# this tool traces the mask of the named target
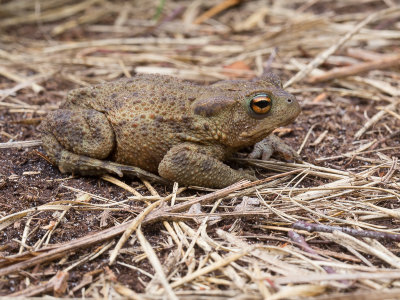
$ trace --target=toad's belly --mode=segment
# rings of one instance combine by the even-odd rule
[[[126,148],[126,143],[123,143],[123,145],[118,145],[114,153],[113,152],[112,160],[121,164],[129,165],[138,167],[144,170],[154,173],[158,173],[158,166],[163,158],[167,152],[163,149],[158,149],[153,147],[150,149],[144,144],[136,144],[129,148]]]
[[[189,141],[188,137],[196,135],[190,118],[184,118],[177,116],[162,117],[156,114],[146,113],[130,117],[122,118],[121,114],[113,111],[108,113],[108,117],[115,133],[115,148],[111,157],[113,161],[123,164],[135,166],[157,174],[159,164],[169,150],[173,147],[182,143]]]
[[[155,173],[158,171],[158,166],[165,155],[173,146],[179,143],[175,136],[167,133],[163,130],[148,131],[142,130],[139,126],[138,128],[134,128],[119,130],[115,130],[116,145],[112,155],[111,160],[119,163],[138,167],[144,170]]]

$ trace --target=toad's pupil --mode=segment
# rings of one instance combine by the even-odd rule
[[[270,105],[269,101],[265,100],[258,100],[258,101],[254,103],[257,106],[262,109],[263,108],[265,108]]]

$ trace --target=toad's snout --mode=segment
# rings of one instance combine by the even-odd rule
[[[301,107],[299,102],[294,95],[288,93],[285,95],[286,109],[285,108],[287,120],[284,125],[286,125],[292,123],[297,117],[300,113],[301,111]]]

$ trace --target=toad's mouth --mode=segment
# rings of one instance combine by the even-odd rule
[[[254,130],[250,130],[246,132],[244,132],[240,134],[240,138],[256,138],[260,136],[266,136],[270,134],[277,128],[291,124],[297,117],[297,115],[289,119],[288,119],[284,122],[283,122],[278,126],[272,130],[266,130],[262,128],[257,128]]]
[[[266,130],[262,128],[255,128],[254,130],[250,130],[245,132],[243,132],[239,135],[240,139],[248,141],[251,140],[251,141],[260,140],[269,135],[277,128],[291,124],[297,118],[298,114],[297,114],[292,117],[279,124],[280,125],[276,127],[272,130]]]
[[[289,119],[281,125],[278,127],[286,126],[294,122],[294,121],[297,117],[299,114],[296,114],[296,115]]]
[[[239,137],[243,140],[248,140],[253,141],[258,139],[262,139],[262,138],[267,136],[272,133],[272,131],[260,130],[252,130],[254,131],[250,131],[241,133]]]

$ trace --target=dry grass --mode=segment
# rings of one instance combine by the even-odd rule
[[[8,172],[9,165],[0,170],[0,200],[9,199],[5,188],[26,178],[35,178],[36,182],[52,182],[63,193],[55,200],[50,196],[44,203],[13,209],[4,201],[0,215],[0,228],[6,237],[0,247],[0,291],[3,295],[30,296],[49,294],[59,297],[154,299],[351,299],[394,299],[400,295],[399,221],[400,205],[399,129],[400,125],[400,7],[395,0],[333,1],[276,1],[275,5],[265,6],[264,1],[137,1],[131,2],[98,0],[49,0],[35,1],[20,0],[0,2],[0,136],[0,150],[14,156],[27,155],[16,149],[40,146],[37,130],[23,136],[25,140],[15,141],[20,135],[6,131],[9,120],[19,119],[16,126],[36,126],[48,111],[56,108],[67,89],[130,76],[136,73],[161,73],[201,82],[232,78],[251,78],[271,69],[289,79],[284,85],[300,99],[308,118],[342,109],[343,119],[333,124],[330,119],[314,124],[303,118],[294,125],[303,129],[280,129],[279,134],[299,133],[291,143],[297,145],[306,162],[301,164],[236,158],[237,163],[254,167],[267,178],[253,183],[242,182],[218,191],[180,188],[175,184],[171,193],[145,180],[129,184],[108,175],[98,180],[130,195],[117,200],[101,196],[104,185],[93,192],[67,184],[72,177],[50,178],[40,168],[22,172]],[[98,231],[59,243],[52,240],[61,233],[59,228],[75,230],[66,216],[80,210],[100,217]],[[348,111],[354,111],[364,122],[345,120]],[[146,231],[150,223],[157,227],[157,233]],[[346,145],[332,146],[345,140]]]

